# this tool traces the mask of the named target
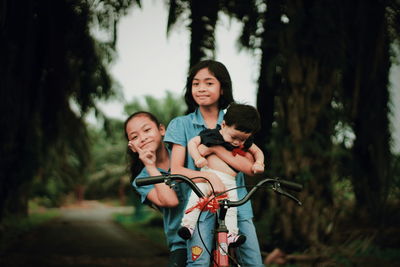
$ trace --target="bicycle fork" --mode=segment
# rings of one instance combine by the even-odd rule
[[[229,267],[228,243],[228,230],[225,224],[225,217],[227,210],[228,206],[221,204],[220,210],[218,216],[218,228],[216,229],[215,236],[215,240],[216,242],[214,251],[213,256],[213,267]]]

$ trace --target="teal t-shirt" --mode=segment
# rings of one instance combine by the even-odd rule
[[[164,142],[181,145],[187,148],[188,143],[193,137],[198,136],[201,131],[207,129],[203,118],[199,109],[196,109],[195,111],[187,115],[177,117],[172,120],[169,124],[164,138]],[[244,205],[238,207],[238,220],[253,218],[253,213],[250,200]],[[237,188],[238,195],[238,199],[242,198],[246,195],[247,191],[245,187],[240,187],[245,185],[244,176],[245,175],[240,171],[236,177],[237,186],[241,188]],[[190,155],[186,149],[185,167],[195,170],[200,170],[195,165],[193,160]],[[219,125],[221,125],[224,115],[224,111],[220,110],[217,123]],[[187,193],[189,196],[191,188],[185,187],[189,190]]]
[[[173,251],[177,249],[186,248],[186,242],[182,238],[178,236],[177,232],[180,227],[181,222],[185,207],[186,207],[187,199],[186,192],[189,190],[187,185],[183,183],[178,183],[173,186],[179,200],[179,203],[177,207],[169,208],[159,207],[159,208],[163,215],[163,220],[164,230],[166,237],[168,245],[170,251]],[[142,203],[150,204],[150,202],[147,198],[148,193],[154,188],[154,185],[138,186],[136,184],[136,179],[142,177],[148,177],[149,175],[145,167],[141,172],[135,179],[132,184],[136,191],[140,194]],[[168,174],[168,171],[159,168],[159,171],[163,174]]]

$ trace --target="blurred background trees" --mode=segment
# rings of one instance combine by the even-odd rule
[[[50,180],[49,173],[55,180],[50,184],[65,184],[64,191],[85,182],[89,160],[89,141],[84,114],[91,109],[96,109],[96,100],[109,97],[118,92],[108,72],[107,67],[113,56],[116,38],[116,23],[134,1],[25,1],[23,8],[13,1],[3,0],[1,4],[1,30],[2,42],[0,56],[2,63],[0,68],[1,78],[1,139],[0,220],[9,214],[27,214],[27,202],[33,178],[37,176]],[[106,41],[101,42],[92,37],[91,30],[95,25],[107,32],[109,36]]]
[[[208,1],[170,0],[167,32],[173,31],[173,26],[181,20],[188,20],[188,28],[191,33],[190,52],[190,66],[202,59],[215,57],[215,30],[220,12],[242,22],[242,31],[239,42],[242,47],[260,53],[257,103],[262,119],[262,128],[255,140],[267,155],[267,175],[284,177],[305,184],[305,190],[298,196],[305,203],[301,209],[291,203],[261,192],[253,202],[259,232],[268,238],[261,240],[263,246],[277,245],[272,240],[283,240],[287,250],[310,249],[321,252],[324,246],[335,240],[335,233],[343,222],[353,220],[369,229],[379,230],[396,223],[391,213],[398,203],[400,178],[399,156],[391,152],[391,136],[389,120],[389,68],[395,61],[394,47],[399,47],[400,3],[396,1],[317,1],[253,0],[245,1],[223,0]],[[0,220],[9,215],[27,215],[27,199],[40,196],[50,205],[60,205],[67,194],[74,192],[78,199],[117,196],[124,202],[131,191],[125,169],[126,142],[123,135],[123,121],[104,117],[96,105],[97,101],[110,98],[121,93],[107,70],[115,55],[116,25],[130,7],[140,8],[140,1],[117,0],[87,1],[26,1],[23,9],[11,0],[1,0],[1,30],[2,42],[0,52],[1,97]],[[150,110],[167,126],[170,119],[185,112],[182,99],[168,92],[164,98],[135,99],[125,106],[126,115],[138,110]],[[94,111],[100,123],[96,126],[88,124],[85,119],[89,111]],[[93,28],[98,29],[105,37],[100,39],[94,37]],[[376,243],[384,242],[376,234]]]

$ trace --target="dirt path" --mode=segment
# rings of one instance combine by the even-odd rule
[[[125,211],[121,208],[108,207],[97,202],[83,202],[83,205],[61,209],[62,216],[46,224],[24,236],[5,253],[0,259],[0,265],[5,267],[12,266],[73,266],[77,267],[90,266],[133,266],[137,267],[158,266],[166,266],[168,253],[162,244],[154,244],[140,236],[136,236],[127,232],[111,220],[111,213]]]

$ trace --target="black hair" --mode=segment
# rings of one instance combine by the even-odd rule
[[[228,126],[234,126],[236,130],[241,131],[246,133],[250,133],[254,134],[259,130],[261,126],[259,113],[256,108],[250,105],[234,103],[231,103],[228,108],[224,117],[225,124]]]
[[[131,181],[131,183],[141,171],[144,167],[144,165],[140,159],[139,160],[139,155],[137,152],[133,152],[128,146],[127,150],[128,172],[130,173],[130,177]],[[147,117],[152,121],[158,126],[160,126],[160,124],[158,120],[152,113],[145,111],[139,111],[132,114],[125,120],[124,125],[124,130],[126,139],[129,140],[128,133],[127,135],[126,129],[127,125],[132,118],[139,116],[143,116]]]
[[[232,83],[229,72],[225,66],[220,62],[213,60],[205,60],[199,62],[190,69],[189,74],[186,81],[185,94],[185,101],[187,105],[188,109],[187,114],[192,112],[199,106],[194,100],[192,94],[192,83],[195,76],[201,69],[207,68],[210,73],[215,76],[220,83],[223,93],[218,100],[219,104],[219,109],[223,109],[227,108],[230,103],[234,102],[232,91]]]

